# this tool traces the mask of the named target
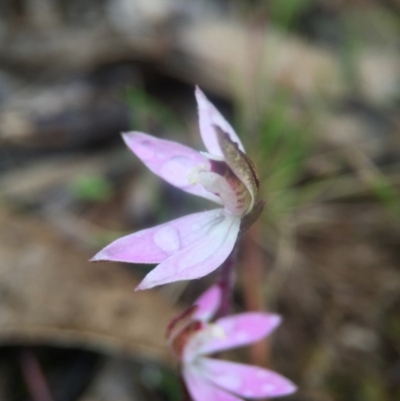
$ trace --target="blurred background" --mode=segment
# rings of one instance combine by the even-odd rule
[[[0,401],[165,401],[182,399],[181,382],[165,344],[164,330],[171,317],[195,299],[209,285],[213,277],[137,293],[132,291],[150,267],[86,262],[97,251],[118,236],[213,206],[175,189],[153,176],[123,144],[119,133],[133,129],[178,141],[203,151],[198,129],[194,87],[197,83],[234,126],[258,169],[261,181],[260,197],[267,201],[262,218],[247,233],[241,244],[234,310],[269,310],[282,314],[284,323],[268,340],[230,355],[232,359],[276,369],[299,385],[299,392],[285,399],[296,401],[399,401],[400,395],[400,1],[392,0],[0,0]]]

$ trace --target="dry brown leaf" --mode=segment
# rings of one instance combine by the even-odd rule
[[[190,25],[182,37],[182,52],[187,58],[196,60],[201,67],[197,72],[196,83],[230,94],[233,81],[236,89],[249,85],[249,73],[254,67],[256,61],[262,69],[258,82],[264,82],[266,88],[272,88],[276,85],[287,88],[304,96],[316,94],[334,98],[346,96],[349,90],[343,78],[341,61],[338,55],[324,48],[312,45],[291,35],[283,35],[270,27],[263,32],[254,32],[244,24],[229,18],[216,20],[208,19]],[[368,101],[379,103],[386,102],[396,96],[395,90],[400,64],[398,55],[372,48],[364,51],[359,58],[356,66],[361,82],[360,90]],[[255,42],[260,43],[258,59],[254,61],[253,47]],[[191,75],[190,71],[179,71],[184,76]]]
[[[77,346],[109,352],[122,352],[132,355],[146,357],[165,358],[167,354],[164,337],[164,330],[169,320],[176,312],[172,306],[153,291],[135,293],[134,289],[138,283],[134,276],[121,265],[106,263],[91,264],[87,262],[89,255],[74,248],[73,244],[61,237],[48,226],[34,219],[0,212],[0,219],[0,325],[0,344],[57,344],[63,346]]]

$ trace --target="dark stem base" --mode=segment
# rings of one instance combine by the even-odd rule
[[[234,270],[235,264],[237,257],[238,243],[236,243],[231,253],[223,264],[220,268],[220,275],[217,281],[217,283],[221,289],[222,294],[221,297],[221,305],[217,315],[217,317],[222,317],[230,314],[232,305],[233,292],[236,279],[236,275]]]

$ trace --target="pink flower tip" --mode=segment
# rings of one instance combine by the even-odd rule
[[[169,341],[171,348],[182,363],[183,375],[186,385],[191,396],[194,401],[207,401],[211,400],[240,401],[241,397],[253,399],[288,395],[296,391],[297,387],[290,380],[275,372],[260,367],[216,359],[208,356],[219,352],[256,342],[270,334],[281,322],[281,316],[274,314],[251,312],[233,315],[214,320],[214,316],[218,313],[221,300],[220,290],[217,286],[213,286],[202,295],[194,304],[198,309],[189,309],[173,321],[174,330],[169,330]]]

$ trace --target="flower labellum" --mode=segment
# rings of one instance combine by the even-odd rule
[[[158,138],[139,132],[130,132],[122,135],[127,145],[142,161],[150,170],[171,184],[187,192],[210,200],[220,204],[222,208],[191,214],[166,223],[125,236],[113,242],[93,257],[91,261],[115,261],[133,263],[158,263],[157,267],[148,274],[136,289],[147,289],[170,282],[200,278],[214,271],[227,259],[235,244],[240,230],[244,230],[258,218],[262,211],[264,205],[263,201],[255,202],[258,191],[258,179],[254,166],[246,155],[241,141],[231,126],[209,101],[201,90],[197,87],[195,93],[198,105],[200,132],[207,152],[199,152],[178,143]]]
[[[279,324],[281,319],[278,315],[262,313],[244,313],[218,319],[212,322],[213,318],[217,312],[221,301],[221,291],[219,286],[213,286],[201,296],[195,304],[196,308],[190,308],[188,313],[182,315],[183,322],[179,328],[175,328],[178,323],[175,319],[173,327],[169,328],[169,343],[172,350],[182,365],[182,373],[188,390],[194,401],[241,401],[239,397],[252,398],[278,397],[290,394],[296,391],[296,386],[286,378],[272,371],[260,367],[210,358],[211,354],[249,344],[258,341],[272,332]]]

